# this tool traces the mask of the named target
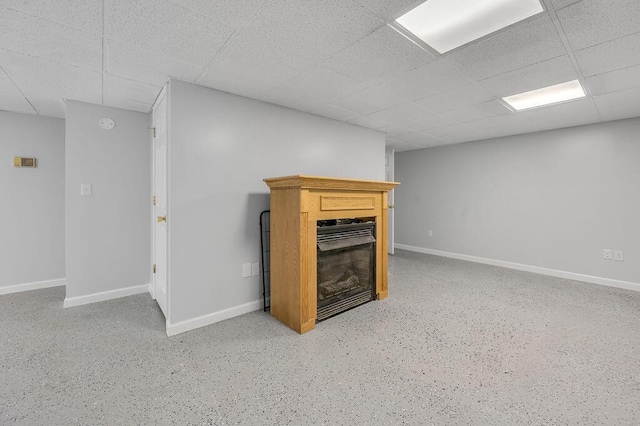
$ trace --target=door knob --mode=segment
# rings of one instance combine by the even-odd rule
[[[395,207],[395,205],[388,205],[389,210],[390,209],[394,209]]]
[[[157,218],[157,222],[166,222],[166,216],[158,216]]]

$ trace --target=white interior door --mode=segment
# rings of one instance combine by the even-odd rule
[[[154,140],[153,148],[154,162],[153,172],[154,206],[154,223],[153,227],[154,245],[154,272],[153,276],[154,294],[157,302],[166,318],[167,314],[168,295],[167,284],[167,223],[166,219],[167,211],[167,135],[166,131],[167,115],[166,95],[163,93],[153,112]]]
[[[388,212],[388,254],[394,254],[394,212],[395,208],[394,201],[394,191],[393,189],[388,192],[388,201],[389,205]],[[394,182],[394,150],[392,149],[385,152],[385,180],[389,182]]]

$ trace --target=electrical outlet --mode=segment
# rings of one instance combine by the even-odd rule
[[[428,230],[428,237],[433,237],[433,232],[432,230]]]
[[[606,260],[612,260],[613,258],[613,251],[610,249],[604,249],[603,252],[603,258]]]
[[[242,266],[242,277],[244,278],[251,277],[252,270],[251,263],[244,263]]]
[[[624,252],[622,251],[616,250],[614,253],[614,260],[616,261],[620,261],[620,262],[624,261]]]
[[[92,184],[81,184],[81,188],[80,195],[83,196],[91,196],[92,194]]]
[[[252,269],[252,276],[256,276],[259,275],[259,263],[252,263],[251,267]]]

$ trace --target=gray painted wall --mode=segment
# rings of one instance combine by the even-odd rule
[[[0,287],[65,278],[64,251],[64,148],[65,129],[63,120],[0,111],[0,257],[2,266],[0,270]],[[13,156],[37,157],[37,168],[14,168]]]
[[[396,180],[403,184],[396,189],[396,243],[448,252],[511,262],[636,283],[640,283],[640,118],[620,121],[400,153],[396,154]],[[604,248],[624,251],[625,262],[603,261]],[[433,237],[427,237],[428,229],[433,230]]]
[[[67,101],[66,124],[66,244],[67,298],[91,295],[97,293],[146,284],[150,283],[151,259],[151,236],[150,232],[151,208],[151,160],[150,115],[142,113],[72,101]],[[103,130],[98,125],[98,120],[103,117],[111,117],[116,123],[112,130]],[[93,196],[80,197],[80,186],[83,182],[93,185]]]
[[[169,209],[168,218],[170,249],[169,316],[173,324],[256,301],[262,298],[260,277],[242,278],[242,263],[260,261],[259,212],[269,208],[269,191],[262,178],[298,174],[384,180],[384,134],[371,130],[171,79],[169,91],[170,137]]]

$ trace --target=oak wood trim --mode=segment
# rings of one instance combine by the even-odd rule
[[[324,211],[347,210],[375,210],[375,197],[337,196],[332,196],[320,195],[320,210]]]
[[[296,188],[319,189],[331,189],[361,191],[387,191],[392,189],[401,183],[395,182],[377,181],[353,179],[336,178],[302,175],[289,176],[263,179],[270,188]]]

